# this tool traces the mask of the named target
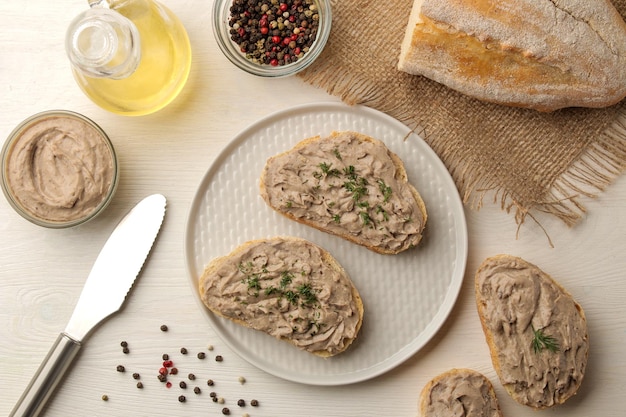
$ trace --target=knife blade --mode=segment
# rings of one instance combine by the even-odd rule
[[[160,229],[165,214],[166,198],[158,193],[143,199],[120,221],[104,245],[93,266],[84,286],[73,313],[64,331],[60,333],[51,349],[14,408],[9,417],[35,417],[40,413],[90,333],[97,325],[120,309],[132,287],[151,249]]]

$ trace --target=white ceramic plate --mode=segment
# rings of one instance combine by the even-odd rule
[[[268,373],[292,381],[317,385],[338,385],[362,381],[384,373],[409,358],[428,342],[447,318],[457,298],[463,279],[467,255],[467,229],[462,204],[453,181],[443,163],[426,143],[400,122],[380,112],[361,106],[352,107],[338,103],[323,103],[303,106],[277,113],[257,122],[238,135],[216,158],[201,183],[192,204],[188,219],[185,243],[186,258],[192,286],[202,311],[211,325],[228,346],[249,362]],[[259,195],[259,177],[268,157],[287,150],[301,140],[312,136],[329,134],[333,130],[354,130],[380,139],[404,161],[410,182],[418,189],[427,206],[428,218],[424,238],[418,247],[398,255],[382,255],[285,218],[268,207]],[[325,248],[344,266],[361,294],[365,308],[363,325],[357,339],[346,352],[328,359],[319,358],[257,331],[242,327],[214,315],[203,306],[198,295],[198,278],[211,259],[227,254],[244,241],[277,235],[290,235],[305,238]]]

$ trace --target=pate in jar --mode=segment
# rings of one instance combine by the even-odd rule
[[[118,181],[118,171],[117,158],[112,144],[105,132],[95,123],[86,117],[70,111],[49,111],[36,114],[20,123],[11,133],[2,150],[2,189],[11,206],[26,219],[38,225],[53,228],[65,228],[84,223],[99,214],[109,203],[116,189]]]

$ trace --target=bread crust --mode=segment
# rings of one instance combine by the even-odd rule
[[[493,364],[501,382],[511,397],[519,403],[535,409],[544,409],[563,403],[577,393],[585,374],[589,345],[586,316],[583,309],[559,283],[536,266],[521,258],[505,254],[501,254],[486,259],[477,270],[475,278],[475,292],[478,313]],[[546,345],[537,349],[533,345],[533,334],[538,330],[552,339],[557,348],[551,349]]]
[[[419,400],[419,416],[424,417],[441,417],[458,415],[453,413],[456,406],[462,408],[466,417],[502,417],[502,412],[493,386],[487,377],[475,370],[463,368],[454,368],[443,373],[430,380],[422,389]],[[444,388],[438,391],[444,391],[446,395],[438,395],[436,391],[442,385],[454,385],[451,389]],[[434,403],[446,410],[437,410],[430,406]],[[459,385],[459,381],[467,383]],[[448,412],[442,415],[442,411]]]
[[[327,358],[343,352],[349,347],[356,338],[361,328],[364,314],[364,305],[358,290],[343,267],[329,252],[317,245],[304,239],[290,236],[277,236],[272,238],[250,240],[239,245],[228,254],[214,259],[206,266],[199,280],[199,292],[203,302],[208,309],[216,315],[232,321],[239,325],[272,334],[268,331],[257,328],[250,321],[245,319],[245,314],[240,314],[233,315],[230,309],[228,314],[220,307],[209,301],[207,286],[212,285],[211,281],[215,279],[215,285],[225,285],[218,282],[221,268],[226,264],[231,263],[241,255],[245,255],[252,247],[259,245],[275,245],[280,244],[283,251],[288,251],[296,245],[304,245],[306,249],[314,252],[318,251],[326,273],[316,274],[316,277],[327,279],[326,284],[329,288],[339,284],[332,282],[333,277],[339,277],[340,282],[349,286],[350,294],[355,307],[356,323],[353,337],[342,337],[338,346],[331,349],[310,350],[297,344],[289,335],[274,335],[275,337],[320,357]],[[314,287],[318,288],[324,284],[316,280]],[[246,309],[247,301],[236,308]],[[244,280],[246,276],[242,276],[237,279]],[[346,326],[344,332],[350,329]],[[268,314],[274,314],[271,310]]]
[[[358,132],[347,131],[343,132],[334,131],[326,138],[316,136],[305,139],[296,144],[293,148],[269,158],[260,176],[260,195],[269,206],[282,215],[292,220],[344,239],[380,254],[396,254],[415,246],[421,239],[428,218],[426,206],[418,190],[409,182],[407,173],[403,162],[399,156],[389,150],[383,142],[379,140]],[[398,245],[394,247],[388,247],[382,244],[376,244],[370,240],[363,234],[355,234],[344,228],[334,227],[335,223],[323,224],[305,215],[296,215],[285,206],[282,191],[273,190],[268,186],[270,169],[275,165],[279,165],[284,157],[295,154],[304,149],[311,146],[316,146],[325,141],[332,141],[348,133],[360,143],[369,143],[384,150],[386,156],[392,161],[395,172],[394,182],[407,189],[411,194],[420,222],[410,236],[406,238],[411,244]],[[316,195],[324,196],[325,191],[323,187]],[[390,211],[389,216],[395,216]],[[287,184],[288,188],[294,184]],[[312,194],[311,190],[306,192]]]
[[[606,107],[621,101],[626,95],[626,25],[616,9],[609,0],[592,0],[537,1],[521,0],[415,0],[401,49],[398,68],[408,73],[427,77],[467,95],[481,100],[512,106],[531,108],[541,111],[551,111],[566,107]]]

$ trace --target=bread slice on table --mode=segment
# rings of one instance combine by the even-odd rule
[[[216,315],[229,319],[236,323],[268,334],[320,357],[329,357],[344,352],[356,338],[361,327],[364,311],[362,299],[348,274],[335,258],[323,248],[304,239],[286,236],[247,241],[234,249],[231,253],[214,259],[208,264],[199,280],[199,293],[205,306]]]
[[[427,217],[426,207],[417,189],[409,182],[403,162],[396,154],[390,151],[382,141],[360,133],[351,131],[332,132],[328,137],[311,137],[300,142],[291,149],[268,159],[260,177],[260,194],[270,207],[290,219],[340,237],[381,254],[396,254],[416,246],[421,240]]]
[[[458,416],[471,417],[503,417],[492,383],[482,374],[472,369],[452,369],[437,376],[428,382],[421,391],[419,402],[419,416],[424,417],[454,417]]]
[[[544,409],[563,403],[577,392],[584,377],[588,358],[589,342],[586,318],[583,309],[562,286],[538,267],[518,257],[503,254],[486,259],[478,269],[475,278],[475,290],[478,313],[490,351],[492,362],[501,382],[511,397],[519,403],[537,409]]]
[[[621,101],[626,95],[626,25],[610,0],[573,0],[551,1],[511,0],[415,0],[401,48],[398,69],[411,74],[422,75],[472,97],[495,103],[550,111],[565,107],[605,107]]]

